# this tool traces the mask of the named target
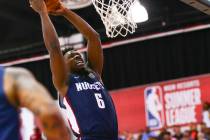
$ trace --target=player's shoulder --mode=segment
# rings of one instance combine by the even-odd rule
[[[86,68],[89,74],[91,74],[97,77],[97,78],[101,78],[101,77],[98,73],[88,66],[86,67],[88,68]]]
[[[28,77],[29,75],[29,77],[33,76],[31,72],[28,70],[24,68],[18,67],[6,67],[5,70],[6,74],[7,74],[14,77],[27,76]]]
[[[90,68],[90,72],[88,76],[91,78],[94,78],[101,82],[103,84],[102,78],[101,78],[100,74],[99,74],[93,70],[91,69]]]

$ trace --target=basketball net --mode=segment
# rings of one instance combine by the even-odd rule
[[[107,2],[108,0],[96,0],[92,0],[94,6],[96,10],[99,14],[103,23],[104,24],[106,29],[106,33],[108,37],[112,38],[116,37],[120,35],[124,37],[127,36],[128,33],[134,33],[136,28],[137,28],[137,24],[134,21],[132,17],[131,8],[135,2],[137,0],[109,0],[110,1],[107,3],[105,3],[105,1]]]

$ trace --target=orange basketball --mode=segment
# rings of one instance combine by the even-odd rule
[[[46,5],[48,10],[48,12],[55,11],[55,10],[60,8],[61,4],[59,0],[45,0]]]

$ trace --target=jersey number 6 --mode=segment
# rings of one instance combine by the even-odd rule
[[[95,93],[95,97],[99,108],[104,109],[105,108],[105,104],[103,98],[102,100],[102,95],[99,93]]]

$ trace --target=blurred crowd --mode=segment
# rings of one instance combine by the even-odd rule
[[[119,136],[119,140],[210,140],[210,128],[207,128],[205,124],[204,123],[196,125],[194,124],[190,126],[190,129],[181,130],[181,127],[177,126],[173,127],[174,128],[165,129],[158,131],[150,131],[150,129],[148,128],[144,131],[140,131],[139,133],[131,134],[133,133],[124,132]]]
[[[199,124],[193,124],[186,126],[175,126],[171,128],[165,128],[161,130],[153,131],[152,131],[148,128],[147,128],[144,130],[142,130],[137,133],[122,132],[119,136],[119,139],[117,140],[210,140],[210,103],[204,103],[203,110],[204,110],[203,115],[203,122]]]

